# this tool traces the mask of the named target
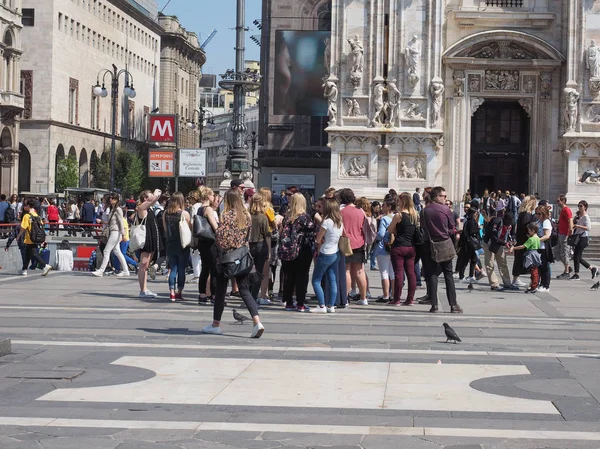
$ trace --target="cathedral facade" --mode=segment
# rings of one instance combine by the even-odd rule
[[[327,104],[329,145],[331,152],[331,184],[337,187],[351,186],[358,194],[381,199],[388,190],[413,191],[417,187],[440,185],[446,187],[450,199],[460,199],[467,189],[480,193],[487,188],[539,194],[553,203],[559,193],[567,193],[573,202],[583,198],[600,207],[600,77],[600,0],[332,0],[331,38],[325,42],[324,62],[327,72],[322,88]]]

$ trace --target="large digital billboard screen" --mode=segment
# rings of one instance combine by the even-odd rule
[[[327,74],[325,63],[325,53],[330,37],[331,31],[305,31],[277,30],[275,46],[275,65],[273,99],[273,115],[282,115],[327,116],[327,103],[323,96],[323,84]]]

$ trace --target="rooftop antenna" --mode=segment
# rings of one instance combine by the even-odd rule
[[[213,29],[209,36],[208,37],[200,46],[200,47],[203,51],[208,44],[213,38],[216,34],[217,33],[217,29]]]

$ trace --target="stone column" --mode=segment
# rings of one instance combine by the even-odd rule
[[[14,72],[13,68],[14,64],[14,57],[15,56],[11,55],[8,57],[7,64],[7,81],[6,90],[9,92],[13,92],[14,76],[13,78]]]

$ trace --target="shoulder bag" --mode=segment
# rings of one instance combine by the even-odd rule
[[[229,279],[247,275],[251,272],[254,265],[254,261],[250,253],[249,247],[245,245],[241,247],[224,253],[219,249],[218,256],[217,271],[225,277]]]
[[[199,240],[210,241],[215,241],[216,237],[215,233],[207,218],[204,216],[204,212],[205,208],[201,207],[193,218],[193,236]]]
[[[456,256],[456,252],[453,241],[450,238],[439,242],[430,241],[431,256],[433,260],[437,263],[441,263],[449,261]],[[428,230],[429,237],[431,235],[429,228]],[[428,226],[427,221],[424,225]]]
[[[130,241],[129,248],[134,252],[140,249],[144,248],[146,241],[146,222],[147,216],[139,223],[139,217],[136,211],[134,223],[130,231]]]
[[[344,231],[338,242],[338,246],[341,252],[345,257],[349,257],[353,255],[353,251],[351,245],[349,237],[345,234],[345,229]]]
[[[185,248],[191,244],[192,240],[192,233],[189,225],[185,219],[181,211],[181,217],[179,222],[179,226],[180,242],[182,247]]]
[[[101,243],[105,245],[106,245],[109,239],[110,235],[110,223],[112,219],[114,213],[115,208],[113,208],[114,210],[112,210],[108,220],[107,224],[102,231],[100,238]]]

